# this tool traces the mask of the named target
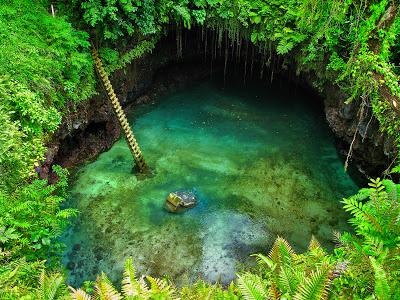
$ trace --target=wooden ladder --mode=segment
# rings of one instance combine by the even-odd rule
[[[122,128],[129,148],[132,154],[138,168],[141,173],[148,171],[147,165],[145,161],[137,141],[135,138],[127,119],[127,118],[114,91],[111,83],[104,69],[102,62],[96,49],[93,46],[92,50],[92,54],[95,64],[96,70],[107,93],[109,101],[111,103],[115,113]]]

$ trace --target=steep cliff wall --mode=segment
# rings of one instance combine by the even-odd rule
[[[103,88],[99,85],[97,89],[97,94],[88,101],[82,102],[74,107],[70,107],[59,129],[48,144],[48,150],[39,172],[41,178],[53,177],[50,171],[53,164],[58,164],[67,168],[72,168],[94,158],[100,153],[110,148],[115,141],[120,137],[121,131],[116,118],[108,101]],[[202,63],[194,53],[187,55],[185,60],[177,59],[176,50],[173,43],[166,42],[150,54],[136,61],[123,70],[116,71],[111,77],[112,84],[124,109],[128,113],[139,104],[152,101],[155,97],[180,88],[207,77],[211,71],[208,66]]]
[[[187,43],[183,50],[183,59],[177,59],[175,44],[168,37],[157,46],[154,52],[136,61],[123,70],[115,72],[111,79],[118,96],[124,108],[128,112],[140,103],[152,101],[155,97],[209,76],[212,71],[210,63],[204,63],[204,48],[198,46],[199,41],[195,39]],[[48,177],[51,165],[55,163],[68,168],[74,167],[88,160],[94,159],[99,153],[108,149],[120,136],[120,129],[102,88],[99,85],[97,95],[88,101],[80,103],[65,116],[62,125],[50,143],[47,155],[40,172],[42,178]],[[349,105],[344,104],[347,96],[343,94],[337,86],[328,82],[320,92],[324,105],[327,122],[338,139],[338,149],[345,158],[352,143],[352,152],[350,163],[354,165],[365,175],[378,176],[392,163],[395,152],[392,141],[379,132],[378,122],[371,115],[371,109],[366,107],[364,117],[360,120],[357,100]],[[316,75],[302,74],[296,77],[292,71],[283,69],[281,63],[275,63],[275,72],[283,75],[301,85],[310,87],[315,79],[325,76],[320,74]],[[224,67],[224,61],[215,57],[214,71]]]

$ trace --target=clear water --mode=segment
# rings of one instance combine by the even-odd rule
[[[132,256],[140,274],[159,276],[166,275],[179,285],[186,284],[200,278],[213,282],[219,280],[225,284],[234,278],[235,273],[253,264],[250,254],[257,252],[267,252],[277,235],[285,237],[300,251],[306,248],[313,234],[324,246],[331,247],[332,230],[347,230],[347,215],[341,210],[339,200],[356,192],[357,186],[343,170],[343,164],[336,151],[333,139],[319,109],[315,109],[310,95],[296,91],[291,85],[273,89],[253,87],[243,88],[230,87],[223,89],[213,83],[204,83],[188,89],[160,98],[157,102],[140,108],[130,118],[148,164],[154,169],[154,176],[139,181],[132,173],[132,158],[125,142],[122,138],[107,152],[100,155],[97,160],[80,168],[71,187],[69,204],[82,212],[63,238],[67,248],[62,259],[68,270],[70,285],[80,285],[85,280],[92,280],[103,270],[116,282],[120,279],[125,259]],[[195,189],[200,203],[194,208],[178,215],[163,211],[163,204],[168,193],[178,189]]]

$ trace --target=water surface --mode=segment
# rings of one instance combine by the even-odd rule
[[[62,260],[69,271],[69,283],[79,286],[85,280],[92,280],[103,270],[116,282],[120,279],[125,259],[132,255],[139,273],[157,276],[167,276],[180,285],[202,278],[213,282],[219,280],[226,283],[233,279],[236,272],[254,264],[249,255],[256,252],[267,252],[277,235],[285,237],[300,251],[306,249],[312,234],[326,247],[332,247],[332,230],[347,230],[347,216],[340,208],[339,200],[355,192],[358,188],[344,171],[342,162],[336,151],[333,139],[319,109],[314,107],[312,96],[288,86],[273,89],[253,87],[243,88],[228,87],[224,89],[213,83],[204,83],[161,98],[155,103],[139,108],[130,120],[147,162],[154,169],[154,176],[141,180],[132,175],[132,158],[125,142],[122,138],[108,151],[100,155],[97,160],[80,168],[71,186],[69,205],[78,208],[81,213],[62,240],[68,245]],[[168,192],[179,189],[195,190],[200,202],[195,208],[180,214],[170,214],[162,209]]]

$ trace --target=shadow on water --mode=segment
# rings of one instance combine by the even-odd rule
[[[81,214],[62,238],[68,247],[63,256],[63,262],[68,270],[70,285],[80,285],[85,280],[93,280],[99,271],[105,271],[114,282],[120,279],[125,259],[132,255],[139,274],[166,275],[180,285],[192,282],[200,277],[211,282],[219,280],[226,284],[235,277],[235,273],[254,264],[249,255],[256,252],[267,252],[277,235],[285,236],[299,252],[306,248],[312,235],[316,236],[325,247],[332,248],[332,230],[349,230],[346,214],[341,210],[339,200],[357,191],[357,186],[343,169],[343,164],[335,148],[334,140],[324,120],[320,106],[313,96],[289,86],[278,88],[262,88],[254,83],[244,88],[236,84],[223,88],[217,83],[207,82],[161,98],[155,103],[140,107],[130,118],[146,159],[154,171],[154,175],[140,180],[131,175],[132,161],[128,147],[122,139],[95,161],[83,166],[77,173],[70,189],[69,205],[79,208]],[[168,192],[181,189],[195,189],[200,201],[196,207],[183,213],[171,214],[162,209]]]

